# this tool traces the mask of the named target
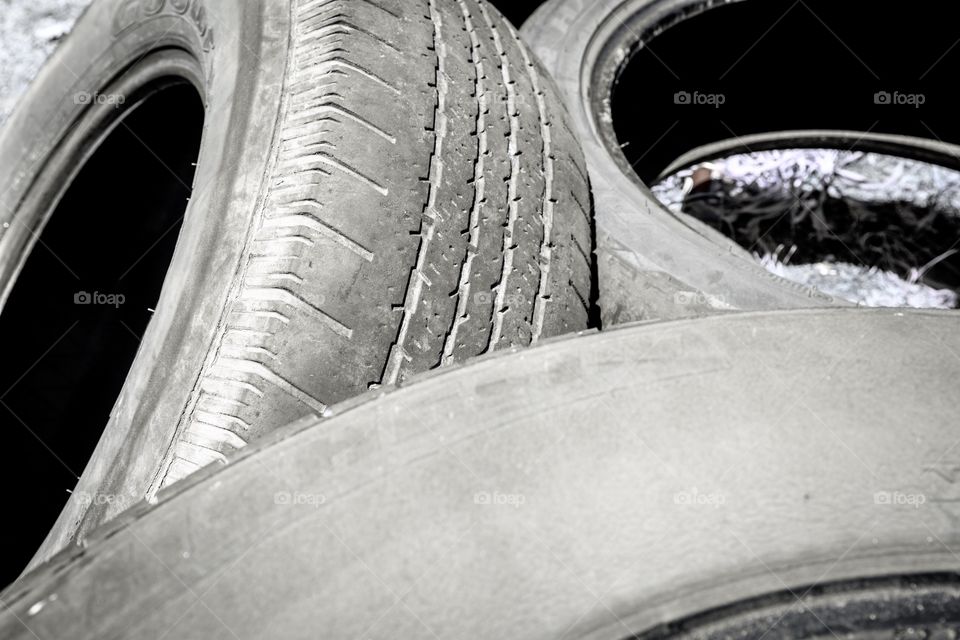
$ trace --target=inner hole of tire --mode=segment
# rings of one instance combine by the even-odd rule
[[[904,575],[811,585],[805,588],[803,607],[798,607],[792,591],[767,594],[703,612],[649,629],[626,640],[691,640],[695,638],[737,638],[741,640],[761,640],[768,637],[804,639],[821,638],[834,635],[842,628],[842,638],[850,640],[897,636],[898,630],[908,629],[925,638],[949,636],[957,621],[957,605],[960,595],[957,576],[948,574]]]
[[[689,150],[716,141],[781,130],[830,129],[899,134],[960,143],[960,119],[956,119],[953,87],[960,60],[955,24],[933,0],[921,0],[906,10],[898,0],[804,0],[743,0],[700,10],[691,2],[688,17],[666,17],[661,25],[631,25],[624,33],[645,36],[619,68],[610,103],[613,128],[624,155],[644,183],[651,184],[671,162]]]
[[[18,459],[18,464],[2,466],[4,486],[24,489],[9,491],[7,508],[17,526],[4,529],[5,558],[0,583],[7,584],[23,569],[57,518],[97,444],[135,356],[157,303],[175,248],[192,185],[205,114],[200,97],[193,86],[185,83],[164,87],[134,108],[116,114],[120,121],[75,176],[38,237],[0,315],[0,335],[5,340],[0,378],[0,419],[4,425],[5,451]]]
[[[667,15],[659,24],[633,24],[628,32],[643,36],[618,69],[604,122],[611,122],[619,150],[642,181],[653,186],[674,159],[709,143],[786,130],[843,130],[904,135],[960,143],[960,123],[951,112],[950,88],[960,59],[954,32],[938,6],[926,1],[908,11],[892,0],[837,2],[829,0],[746,0],[709,7],[689,2],[684,14]],[[960,238],[960,216],[953,199],[942,194],[892,193],[886,202],[828,197],[829,184],[812,185],[803,197],[789,181],[759,189],[743,184],[700,193],[694,206],[676,206],[715,227],[755,254],[772,271],[808,284],[837,278],[838,290],[829,293],[867,304],[901,299],[901,306],[956,306],[956,292],[960,290],[960,260],[955,252]],[[901,295],[889,297],[870,282],[896,275]],[[739,164],[768,161],[764,151],[740,156]],[[913,285],[935,289],[913,298],[908,288]],[[960,186],[960,172],[947,181]],[[829,158],[829,150],[819,150],[821,158]],[[667,189],[653,188],[661,197]]]

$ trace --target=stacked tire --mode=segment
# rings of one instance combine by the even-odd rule
[[[486,359],[335,410],[330,421],[304,420],[253,444],[223,468],[203,470],[162,493],[159,505],[136,507],[90,537],[87,548],[61,553],[3,594],[2,637],[180,637],[317,637],[411,637],[617,638],[632,637],[819,637],[834,630],[897,637],[906,630],[946,638],[960,621],[954,474],[954,419],[960,335],[950,314],[835,310],[739,314],[623,328]]]
[[[25,575],[0,594],[1,637],[317,637],[448,637],[588,638],[901,636],[950,637],[960,626],[960,597],[953,424],[960,346],[955,313],[861,310],[770,276],[728,240],[663,208],[623,164],[597,107],[623,59],[624,24],[685,8],[687,0],[549,0],[519,32],[485,0],[284,0],[236,5],[209,2],[95,0],[34,85],[0,138],[2,211],[19,227],[42,229],[52,206],[44,185],[90,156],[117,125],[117,114],[64,100],[79,84],[107,93],[113,86],[145,102],[161,82],[190,82],[203,97],[207,114],[193,193],[159,304],[105,432],[74,493],[123,497],[105,504],[72,498]],[[29,248],[26,233],[0,238],[8,291]],[[677,294],[722,292],[723,306],[676,304]]]
[[[60,164],[60,184],[118,125],[114,105],[79,103],[69,97],[79,84],[103,95],[125,95],[131,110],[168,84],[191,83],[204,98],[207,115],[190,204],[159,303],[100,444],[36,561],[85,538],[86,532],[157,491],[294,420],[324,414],[329,407],[378,386],[400,384],[411,375],[497,350],[521,347],[588,327],[592,306],[590,194],[582,155],[552,84],[513,28],[486,2],[474,0],[303,0],[238,6],[201,3],[96,0],[56,52],[4,130],[0,153],[8,159],[0,173],[6,216],[6,287],[13,286],[20,261],[50,213],[44,186]]]

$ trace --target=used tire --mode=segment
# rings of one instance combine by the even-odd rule
[[[207,111],[193,191],[158,305],[102,437],[73,495],[36,558],[41,560],[130,505],[272,430],[378,385],[401,382],[410,375],[495,349],[516,347],[587,327],[591,296],[589,195],[582,157],[552,85],[510,25],[483,0],[304,0],[234,3],[199,0],[98,0],[91,5],[28,92],[0,138],[1,283],[7,292],[73,172],[119,123],[126,110],[75,95],[124,95],[129,109],[167,83],[192,84],[203,98]]]
[[[671,213],[657,201],[638,174],[652,180],[673,158],[746,146],[759,151],[767,143],[822,140],[843,145],[843,149],[902,153],[911,158],[957,166],[956,149],[957,132],[952,125],[926,125],[923,119],[936,115],[939,123],[955,121],[950,112],[936,109],[915,118],[881,116],[888,134],[866,133],[881,121],[870,108],[886,110],[880,77],[896,76],[890,69],[911,63],[882,57],[883,43],[892,33],[912,47],[937,60],[955,38],[948,28],[942,28],[935,12],[901,12],[895,2],[876,7],[877,30],[854,45],[860,55],[849,57],[850,66],[825,67],[820,61],[805,58],[803,66],[782,62],[797,51],[797,41],[809,42],[809,23],[823,29],[822,8],[836,3],[803,4],[795,14],[790,3],[695,0],[549,0],[525,23],[521,33],[554,76],[570,109],[587,157],[596,205],[601,306],[604,323],[685,317],[733,309],[753,310],[844,305],[848,303],[767,273],[742,247],[688,215]],[[706,112],[686,111],[683,117],[662,105],[683,96],[665,93],[675,79],[679,89],[682,83],[698,82],[704,90],[730,92],[728,110],[723,116],[705,116]],[[810,92],[797,92],[797,101],[842,87],[850,91],[819,102],[835,112],[794,117],[780,89],[809,86]],[[918,70],[923,99],[933,105],[952,77],[948,62]],[[783,50],[757,48],[779,40],[760,29],[744,46],[745,36],[757,23],[788,30]],[[645,51],[662,78],[646,78],[630,62]],[[629,122],[628,131],[649,130],[642,155],[632,140],[621,135]],[[684,51],[703,62],[703,70],[658,48],[658,37],[668,52]],[[733,131],[727,123],[728,117],[758,121],[754,129]],[[864,131],[818,131],[826,122]],[[738,136],[736,144],[708,144],[731,135]],[[742,59],[761,61],[748,75]],[[879,74],[865,68],[864,59],[875,60]],[[722,133],[695,123],[711,120]],[[837,35],[828,25],[822,34],[829,39]],[[723,34],[704,43],[704,33]],[[841,48],[849,44],[842,38],[831,42]],[[809,132],[784,131],[803,127],[809,122]],[[929,133],[938,140],[911,138]],[[791,23],[797,15],[808,21]],[[684,38],[697,39],[694,48]]]
[[[715,230],[687,216],[673,214],[662,205],[636,175],[619,146],[608,113],[612,87],[622,64],[639,39],[649,37],[660,27],[714,6],[701,0],[549,0],[523,25],[522,36],[540,57],[560,88],[582,141],[592,183],[596,209],[597,247],[601,283],[600,302],[604,324],[637,320],[668,319],[734,309],[753,310],[817,307],[846,304],[821,292],[787,281],[763,269],[747,252]],[[703,304],[688,304],[691,298],[707,301]]]
[[[740,314],[638,326],[552,343],[517,355],[498,355],[377,397],[351,401],[328,423],[306,420],[245,449],[226,468],[206,470],[162,493],[155,509],[140,505],[94,535],[86,549],[66,551],[2,594],[2,637],[137,637],[230,638],[235,630],[251,637],[368,637],[625,638],[695,627],[698,613],[738,631],[695,637],[823,637],[829,631],[897,631],[933,637],[959,623],[956,455],[960,333],[953,313],[840,310]]]

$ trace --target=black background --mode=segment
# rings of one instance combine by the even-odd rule
[[[526,19],[539,5],[543,3],[542,0],[493,0],[492,3],[506,17],[516,26],[519,28]]]
[[[960,143],[960,120],[956,115],[956,80],[960,66],[960,31],[942,1],[922,0],[907,4],[897,0],[758,0],[719,6],[667,29],[638,52],[625,69],[613,97],[614,124],[625,153],[642,179],[651,183],[667,165],[687,151],[704,144],[758,133],[799,129],[840,129],[907,135]],[[924,95],[925,103],[919,107],[874,103],[877,92]],[[676,92],[723,95],[727,101],[721,106],[675,104]]]

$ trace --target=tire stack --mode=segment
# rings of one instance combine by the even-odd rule
[[[107,427],[72,497],[27,570],[0,595],[0,638],[403,637],[632,638],[701,637],[952,637],[960,632],[960,542],[956,408],[960,337],[955,313],[860,309],[771,276],[719,234],[666,211],[614,153],[597,119],[605,85],[622,59],[622,26],[638,15],[676,14],[696,4],[685,0],[549,0],[518,30],[486,0],[281,0],[259,3],[96,0],[54,55],[0,136],[0,216],[9,227],[42,228],[54,198],[43,189],[52,174],[84,162],[114,116],[66,99],[79,85],[137,93],[149,81],[176,75],[199,88],[207,115],[191,201],[158,307]],[[29,249],[29,233],[0,235],[0,275],[8,292]]]

